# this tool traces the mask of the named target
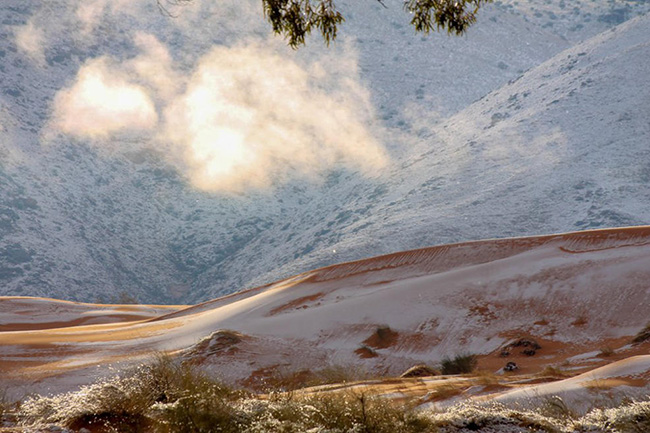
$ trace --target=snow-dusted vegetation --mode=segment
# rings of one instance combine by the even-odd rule
[[[459,403],[441,410],[418,408],[412,404],[404,406],[387,399],[366,394],[361,391],[336,391],[306,395],[290,393],[270,393],[262,397],[242,391],[235,391],[186,366],[180,366],[165,358],[153,363],[101,382],[82,387],[79,391],[47,397],[40,396],[28,398],[11,415],[9,424],[20,427],[50,429],[56,426],[76,431],[82,428],[104,431],[277,433],[298,432],[325,433],[417,433],[436,432],[443,433],[479,431],[486,432],[546,432],[550,433],[591,432],[644,432],[650,430],[650,401],[631,401],[605,408],[594,408],[579,416],[559,398],[550,398],[538,407],[526,408],[493,403]]]

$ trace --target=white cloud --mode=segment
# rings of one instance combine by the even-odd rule
[[[122,72],[106,58],[99,58],[88,62],[81,68],[73,85],[57,93],[54,104],[53,126],[62,132],[84,138],[97,138],[106,137],[112,133],[124,130],[146,130],[156,127],[158,117],[153,102],[143,87],[130,82]]]
[[[216,47],[201,59],[183,94],[172,102],[165,110],[165,134],[183,155],[191,179],[199,188],[236,191],[249,187],[264,187],[295,173],[305,176],[314,176],[340,162],[369,173],[387,163],[385,153],[371,132],[372,113],[368,101],[368,96],[352,77],[344,76],[333,82],[324,78],[328,74],[327,65],[312,65],[310,69],[321,69],[322,83],[314,79],[308,69],[259,45],[251,45],[243,47]]]
[[[143,83],[149,87],[154,95],[164,100],[171,99],[174,95],[178,93],[183,84],[183,77],[174,70],[172,58],[166,46],[153,36],[143,32],[136,32],[134,39],[134,43],[142,53],[125,64],[125,69],[132,71],[139,79]]]
[[[18,48],[25,54],[37,63],[44,64],[45,60],[44,48],[45,38],[44,32],[42,28],[36,26],[31,19],[28,23],[23,26],[17,27],[15,31],[15,41]]]
[[[83,31],[87,35],[93,31],[105,16],[105,14],[134,13],[148,0],[83,0],[78,2],[75,14],[77,19],[81,22]]]
[[[352,52],[343,50],[321,56],[318,61],[299,61],[294,54],[282,46],[282,51],[277,51],[273,42],[264,45],[253,43],[234,47],[216,46],[184,72],[174,62],[166,46],[153,36],[139,32],[133,39],[141,54],[131,59],[119,62],[106,57],[92,60],[82,66],[74,83],[55,97],[52,126],[58,131],[104,144],[113,134],[130,131],[145,132],[156,146],[167,151],[169,160],[183,171],[194,185],[204,190],[241,191],[247,188],[265,188],[295,175],[314,178],[339,164],[371,174],[388,163],[385,151],[375,137],[374,115],[368,93],[360,82],[356,58]]]

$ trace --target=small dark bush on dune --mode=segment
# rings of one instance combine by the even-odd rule
[[[649,323],[633,338],[632,343],[637,344],[639,344],[650,340],[650,323]]]
[[[478,361],[476,355],[470,354],[460,354],[452,358],[444,358],[441,362],[441,374],[445,375],[462,374],[471,373],[476,368]]]

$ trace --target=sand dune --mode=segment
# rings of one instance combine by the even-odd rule
[[[497,372],[509,361],[517,362],[520,374],[535,374],[550,364],[578,374],[638,354],[647,354],[647,345],[629,345],[630,338],[646,325],[650,303],[650,226],[462,243],[404,252],[323,268],[272,284],[190,307],[134,306],[113,306],[69,303],[35,298],[0,298],[0,366],[10,385],[30,389],[67,390],[111,372],[112,366],[139,362],[156,352],[170,352],[218,373],[227,381],[250,384],[273,372],[323,368],[333,364],[361,368],[375,374],[395,375],[416,363],[436,364],[441,358],[463,352],[479,354],[481,369]],[[589,380],[624,380],[597,371],[593,379],[575,377],[561,387],[588,387]],[[531,357],[512,344],[520,338],[535,339],[541,347]],[[647,372],[648,357],[626,361]],[[534,391],[542,395],[555,389],[540,384]],[[498,398],[516,399],[516,391]],[[644,372],[641,385],[645,386],[648,374]],[[608,356],[598,354],[609,346]]]
[[[178,306],[119,305],[91,304],[32,297],[11,297],[0,297],[0,332],[28,330],[51,329],[56,328],[95,324],[128,322],[158,317],[163,314],[179,310],[184,307]]]
[[[584,413],[595,407],[606,407],[626,399],[643,399],[650,395],[650,355],[642,355],[624,359],[579,375],[574,377],[555,382],[531,386],[508,391],[496,396],[489,397],[502,403],[514,403],[534,407],[539,406],[553,397],[560,397],[564,403],[574,411]]]

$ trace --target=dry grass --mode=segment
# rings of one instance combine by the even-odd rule
[[[443,383],[438,386],[432,390],[427,393],[425,400],[429,402],[434,401],[439,401],[446,400],[461,394],[464,390],[465,386],[459,384]]]
[[[487,371],[481,370],[474,373],[474,377],[476,381],[476,383],[483,386],[487,386],[496,385],[500,383],[500,377],[493,373]]]
[[[89,386],[78,392],[51,397],[34,397],[25,402],[21,416],[23,425],[33,428],[49,424],[59,425],[76,431],[85,428],[95,432],[113,432],[182,433],[187,432],[258,433],[319,431],[342,432],[391,433],[395,432],[420,433],[431,431],[427,419],[401,407],[396,406],[388,400],[350,392],[335,392],[320,394],[300,395],[293,393],[277,393],[266,399],[257,398],[250,394],[236,391],[222,385],[197,371],[193,367],[174,362],[167,358],[161,358],[155,362],[123,376]]]
[[[95,384],[76,392],[50,397],[34,397],[23,403],[18,412],[24,431],[43,431],[46,425],[56,425],[76,430],[87,428],[94,432],[172,433],[197,432],[248,433],[288,433],[311,432],[346,433],[411,433],[487,431],[504,433],[543,432],[650,432],[650,402],[629,402],[610,409],[598,409],[580,417],[559,398],[551,398],[535,409],[514,408],[496,404],[482,405],[458,404],[441,411],[416,411],[396,405],[393,401],[358,392],[343,391],[310,394],[280,393],[264,398],[228,388],[188,366],[162,358],[155,362],[117,378]],[[447,399],[460,394],[467,385],[459,383],[466,378],[451,379],[429,394],[427,401]],[[479,373],[477,379],[490,383],[495,379],[488,373]],[[560,374],[554,368],[547,373]]]
[[[619,385],[616,380],[598,379],[594,379],[586,382],[583,382],[582,386],[591,391],[596,392],[605,390],[609,390]]]
[[[541,377],[549,377],[555,379],[562,379],[566,378],[571,377],[571,374],[565,371],[558,367],[548,365],[543,370],[536,374],[536,376]]]
[[[6,423],[10,423],[14,420],[16,411],[19,409],[19,402],[10,400],[7,396],[6,390],[0,388],[0,431],[2,431],[2,426]]]
[[[308,369],[294,370],[279,368],[270,369],[268,374],[264,376],[265,387],[262,391],[269,392],[289,392],[304,388],[333,384],[343,384],[365,380],[369,380],[373,377],[368,371],[361,367],[352,365],[348,366],[333,365],[325,368],[313,371]]]

